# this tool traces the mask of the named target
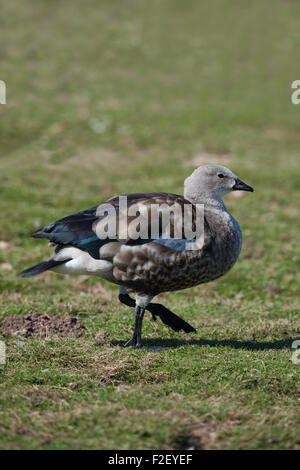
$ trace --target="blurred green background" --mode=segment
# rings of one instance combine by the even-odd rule
[[[78,316],[87,328],[87,335],[80,339],[26,340],[26,346],[20,350],[13,338],[8,338],[8,363],[1,371],[0,447],[5,448],[193,448],[299,448],[299,366],[290,362],[292,340],[299,336],[299,178],[300,106],[291,104],[291,82],[300,78],[299,61],[300,33],[299,24],[300,4],[293,0],[258,1],[212,0],[208,2],[169,0],[60,1],[12,0],[1,5],[0,32],[1,78],[7,85],[7,104],[0,106],[0,205],[0,319],[12,313],[26,314],[30,309]],[[161,297],[168,305],[198,328],[194,337],[176,334],[145,319],[144,333],[145,344],[175,346],[167,351],[126,351],[116,344],[110,348],[95,347],[94,336],[99,329],[108,329],[112,343],[130,337],[133,314],[118,304],[116,288],[92,278],[62,278],[50,273],[29,281],[18,279],[16,273],[48,256],[47,244],[31,239],[29,234],[42,225],[95,204],[117,193],[158,190],[183,193],[183,181],[197,165],[222,163],[255,188],[255,194],[229,195],[225,203],[243,227],[244,245],[238,264],[227,276],[207,285]]]

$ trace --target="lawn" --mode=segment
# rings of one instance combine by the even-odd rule
[[[0,320],[11,314],[26,315],[30,310],[77,317],[87,329],[82,337],[35,339],[0,335],[7,345],[7,363],[0,367],[0,449],[300,449],[299,388],[300,365],[292,362],[292,341],[300,337],[299,310],[299,271],[300,249],[299,220],[300,180],[299,171],[300,107],[291,103],[291,83],[299,78],[300,4],[290,0],[239,2],[235,0],[188,1],[169,0],[65,1],[11,0],[2,4],[0,79],[7,83],[7,104],[0,104],[0,173],[1,177],[0,238]],[[211,283],[175,293],[160,295],[158,299],[198,329],[193,334],[175,333],[146,314],[143,331],[145,349],[137,350],[124,349],[121,344],[131,336],[134,312],[118,303],[116,286],[88,277],[64,277],[50,273],[31,279],[18,279],[17,273],[50,255],[47,243],[29,237],[34,230],[61,217],[92,206],[117,193],[147,191],[183,192],[183,181],[196,166],[208,163],[224,164],[255,189],[255,193],[237,193],[226,196],[226,204],[243,229],[243,248],[238,262],[229,274]],[[105,344],[98,346],[95,337],[101,329],[109,332]]]

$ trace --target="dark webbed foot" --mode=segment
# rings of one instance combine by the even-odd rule
[[[132,346],[134,348],[141,348],[142,346],[142,344],[141,343],[137,343],[137,342],[136,338],[132,337],[131,339],[127,341],[124,345],[124,347],[127,347]]]
[[[134,299],[133,299],[127,294],[119,293],[119,295],[118,297],[120,302],[130,307],[135,307],[136,304]]]
[[[146,308],[152,315],[152,319],[155,321],[157,320],[157,315],[162,321],[162,322],[171,328],[175,331],[183,330],[187,333],[194,332],[196,331],[191,325],[175,314],[162,305],[157,303],[149,303]],[[126,305],[131,307],[135,307],[135,300],[131,298],[128,294],[119,294],[119,298],[120,302]]]

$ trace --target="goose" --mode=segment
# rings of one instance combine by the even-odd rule
[[[150,312],[154,321],[158,317],[167,325],[176,331],[182,330],[188,333],[196,330],[187,322],[160,304],[151,302],[153,298],[163,292],[180,290],[217,279],[229,271],[235,264],[239,256],[242,243],[242,234],[239,224],[229,212],[223,201],[223,196],[232,191],[240,190],[253,192],[253,188],[242,181],[231,171],[222,166],[208,165],[197,168],[184,182],[184,196],[165,192],[133,193],[115,196],[96,206],[61,219],[34,232],[31,236],[48,240],[50,246],[56,246],[49,259],[22,271],[19,275],[24,278],[34,276],[48,270],[61,274],[94,275],[118,285],[120,302],[135,309],[135,317],[133,337],[123,346],[142,347],[142,323],[146,309]],[[177,217],[175,212],[171,215],[167,231],[161,220],[156,228],[149,236],[152,219],[149,215],[150,207],[159,207],[170,208],[175,206],[183,209],[187,206],[192,208],[192,225],[195,226],[195,216],[200,213],[198,209],[202,207],[202,242],[198,244],[196,249],[190,249],[196,238],[188,238],[183,233],[186,219]],[[107,236],[107,228],[114,215],[122,215],[124,209],[122,205],[125,198],[127,204],[125,221],[137,221],[136,217],[141,217],[141,213],[146,214],[142,220],[146,226],[148,236],[142,235],[134,237],[125,232],[120,222],[111,225],[116,229],[115,234]],[[175,225],[179,226],[181,236],[174,236]],[[129,208],[136,210],[135,215],[129,216]],[[114,210],[114,214],[109,211],[110,207]]]

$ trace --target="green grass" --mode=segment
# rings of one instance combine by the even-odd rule
[[[223,0],[181,2],[176,0],[154,1],[23,1],[12,0],[2,5],[1,44],[1,77],[7,85],[7,105],[0,105],[1,122],[0,171],[1,175],[0,238],[8,247],[0,252],[1,318],[11,314],[26,314],[30,309],[78,317],[88,330],[83,338],[26,339],[22,349],[14,337],[6,338],[8,362],[0,368],[0,447],[6,449],[133,449],[182,448],[190,445],[206,449],[299,449],[299,365],[291,363],[291,342],[299,336],[299,183],[300,107],[291,104],[291,82],[299,78],[298,60],[300,41],[299,24],[300,4],[278,0],[243,2]],[[246,193],[239,197],[227,196],[226,203],[243,228],[244,244],[238,263],[228,275],[214,282],[185,291],[159,296],[160,300],[196,327],[197,334],[176,334],[146,315],[143,332],[145,346],[173,346],[167,349],[133,351],[120,346],[132,333],[133,311],[118,304],[116,287],[95,279],[59,277],[51,272],[31,280],[18,279],[15,274],[49,255],[46,242],[30,239],[30,233],[38,226],[93,205],[116,193],[155,190],[182,192],[182,182],[195,166],[207,162],[226,164],[256,190],[253,194]],[[110,343],[104,347],[94,344],[97,331],[107,329]]]

